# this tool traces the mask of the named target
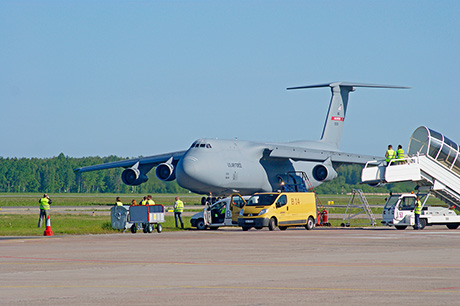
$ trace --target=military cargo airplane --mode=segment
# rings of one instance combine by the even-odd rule
[[[407,87],[340,82],[287,88],[288,90],[324,87],[331,87],[332,96],[321,139],[317,141],[298,141],[282,143],[272,143],[235,140],[205,139],[197,139],[187,150],[84,167],[74,169],[76,173],[119,167],[125,168],[121,175],[123,183],[135,186],[148,181],[147,173],[154,167],[156,176],[163,181],[171,181],[176,179],[180,186],[198,194],[228,195],[234,192],[238,192],[244,195],[260,192],[270,192],[282,189],[289,173],[305,173],[309,180],[311,187],[315,187],[324,182],[328,182],[337,177],[336,167],[344,163],[364,164],[370,160],[375,160],[380,157],[340,152],[339,145],[347,109],[349,93],[354,91],[356,87],[387,88],[409,88]]]

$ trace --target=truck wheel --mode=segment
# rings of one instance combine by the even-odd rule
[[[307,221],[306,225],[305,226],[306,229],[309,230],[313,229],[315,224],[314,219],[310,216]]]
[[[408,226],[396,225],[395,224],[395,228],[398,230],[405,230],[407,227]]]
[[[204,219],[201,219],[201,218],[197,220],[196,227],[199,230],[205,230],[207,226],[206,225],[204,222]]]
[[[448,224],[446,225],[448,229],[452,229],[453,230],[457,229],[460,225],[460,224],[456,223],[450,223],[452,224]]]
[[[279,226],[279,229],[283,231],[287,229],[287,227],[285,226]]]
[[[131,231],[134,235],[137,231],[137,224],[133,223],[131,227]]]
[[[216,230],[220,227],[216,226],[212,226],[211,228],[210,226],[210,230]]]
[[[162,225],[160,224],[158,224],[156,228],[158,233],[161,233],[162,231]]]
[[[261,230],[263,227],[258,226],[254,228],[258,229],[256,230]]]
[[[152,224],[148,224],[147,227],[147,231],[148,233],[152,233],[153,232],[153,228]]]
[[[201,200],[201,205],[205,205],[206,203],[206,197],[202,197]]]
[[[247,231],[251,228],[249,227],[242,227],[243,232],[244,231]]]
[[[276,227],[276,222],[275,218],[272,217],[269,221],[268,227],[270,231],[273,231]]]

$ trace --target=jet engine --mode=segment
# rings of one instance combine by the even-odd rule
[[[132,168],[128,168],[123,171],[121,177],[123,182],[127,185],[136,186],[141,184],[147,181],[148,179],[149,178],[136,167],[130,167]]]
[[[323,164],[317,164],[312,170],[312,175],[315,180],[321,182],[326,181],[330,181],[338,176],[337,172],[334,169],[331,165]]]
[[[158,178],[163,181],[171,181],[175,179],[175,168],[173,164],[168,161],[169,162],[162,163],[157,166],[155,170],[155,173]]]

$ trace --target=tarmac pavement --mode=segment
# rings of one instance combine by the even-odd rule
[[[418,231],[410,229],[400,231],[389,228],[319,228],[309,231],[300,228],[283,231],[253,230],[246,232],[233,228],[202,231],[189,230],[176,232],[72,236],[32,237],[0,237],[0,304],[5,305],[307,305],[379,305],[386,304],[409,305],[460,305],[460,230],[449,230],[445,227],[437,226]]]

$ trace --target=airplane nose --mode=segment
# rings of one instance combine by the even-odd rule
[[[198,159],[192,155],[186,154],[179,162],[177,166],[176,173],[176,180],[179,185],[185,188],[196,191],[201,189],[203,183],[198,180],[202,174],[203,170],[198,165]]]

